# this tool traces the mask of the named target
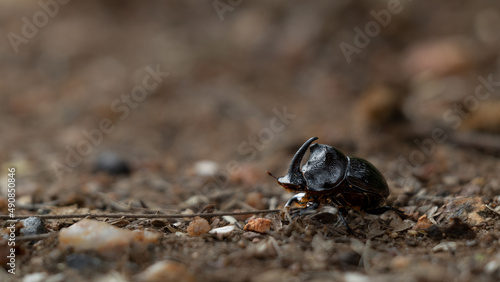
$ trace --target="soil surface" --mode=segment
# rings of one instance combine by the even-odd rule
[[[132,218],[94,218],[122,230],[140,230],[161,235],[156,239],[134,239],[113,252],[96,245],[108,236],[96,231],[69,247],[61,242],[61,234],[83,218],[16,221],[15,226],[16,244],[15,275],[8,273],[10,221],[1,220],[0,273],[1,281],[467,281],[500,281],[500,14],[500,2],[496,1],[302,1],[67,1],[1,1],[0,6],[0,91],[0,158],[1,170],[0,214],[9,215],[8,168],[15,168],[15,215],[58,215],[75,213],[186,214],[281,209],[292,195],[267,174],[284,175],[294,153],[309,137],[318,136],[317,143],[332,145],[348,155],[367,159],[384,175],[391,190],[386,203],[404,210],[409,219],[402,220],[392,211],[377,216],[350,210],[345,219],[354,233],[347,232],[335,207],[323,206],[313,213],[290,217],[276,212],[242,216],[207,216],[170,219]],[[78,244],[95,240],[95,246],[81,250]],[[226,225],[235,229],[227,233],[213,233]]]

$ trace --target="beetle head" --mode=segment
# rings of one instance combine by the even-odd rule
[[[300,165],[304,155],[311,143],[318,139],[318,137],[312,137],[303,144],[296,153],[293,158],[290,165],[287,175],[277,178],[277,183],[286,189],[294,191],[304,191],[307,186],[307,183],[305,179],[301,170]]]

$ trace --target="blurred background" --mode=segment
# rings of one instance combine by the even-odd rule
[[[0,2],[0,90],[0,160],[4,168],[13,165],[18,167],[19,193],[27,202],[36,203],[57,200],[59,204],[89,204],[88,195],[102,190],[119,199],[139,195],[152,206],[178,205],[194,194],[207,193],[216,188],[282,194],[282,190],[265,172],[284,173],[294,152],[309,137],[318,135],[320,143],[333,145],[348,154],[363,157],[374,163],[388,178],[392,189],[416,189],[438,183],[437,192],[445,186],[464,191],[460,185],[481,177],[480,186],[466,193],[494,195],[500,191],[497,141],[500,130],[500,3],[496,1],[316,1],[312,3],[300,1],[44,1],[8,1]],[[99,157],[110,153],[130,165],[132,178],[108,182],[91,173],[98,167]],[[157,197],[158,192],[176,194],[170,197]],[[79,192],[61,195],[60,190]],[[409,204],[400,198],[398,204]]]
[[[159,231],[162,243],[141,248],[134,241],[119,258],[112,259],[62,248],[56,233],[79,219],[48,220],[43,224],[52,235],[43,240],[20,243],[18,262],[20,275],[43,273],[32,281],[52,275],[52,281],[86,281],[108,272],[137,281],[136,275],[160,259],[179,260],[204,281],[288,281],[315,277],[347,281],[402,280],[413,276],[415,281],[497,281],[500,267],[498,252],[500,195],[500,1],[323,0],[317,1],[212,0],[206,1],[49,0],[35,1],[1,0],[0,9],[0,214],[8,214],[7,168],[16,167],[16,214],[121,213],[170,213],[225,212],[281,208],[291,196],[265,172],[283,176],[295,151],[309,138],[317,135],[319,143],[332,145],[349,155],[363,158],[374,164],[384,175],[392,192],[386,202],[404,210],[417,223],[437,217],[432,234],[409,229],[390,212],[369,218],[353,211],[348,217],[349,226],[370,238],[365,243],[347,234],[335,217],[318,214],[317,220],[284,222],[275,214],[259,215],[272,219],[272,231],[265,236],[238,228],[231,236],[220,240],[208,234],[200,238],[189,237],[188,220],[105,220],[123,229]],[[228,224],[228,218],[211,217],[209,229]],[[230,222],[243,226],[248,217],[242,216]],[[8,253],[7,240],[0,241],[1,254]],[[455,241],[437,245],[443,234]],[[438,229],[451,218],[455,220],[450,228]],[[464,241],[468,229],[477,239]],[[176,275],[178,270],[168,268],[163,275]]]

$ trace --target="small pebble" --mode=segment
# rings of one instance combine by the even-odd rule
[[[139,281],[156,282],[170,281],[183,282],[195,282],[195,277],[189,272],[187,267],[183,264],[178,262],[172,261],[159,261],[149,267],[141,273],[137,277]]]
[[[396,257],[392,259],[391,264],[392,269],[397,269],[395,270],[402,269],[403,269],[409,266],[411,261],[408,257],[400,256],[396,256]]]
[[[209,232],[211,228],[210,229],[210,225],[206,219],[199,217],[195,217],[189,224],[187,228],[187,231],[190,236],[197,237],[201,236]]]
[[[107,173],[111,175],[130,175],[131,171],[129,164],[119,156],[115,153],[107,151],[109,152],[104,152],[100,154],[97,161],[94,166],[94,172],[103,172]]]
[[[368,276],[360,273],[352,272],[346,272],[344,275],[344,281],[347,282],[368,282],[373,280]]]
[[[25,275],[22,281],[25,282],[42,282],[47,280],[47,274],[42,272],[36,272],[38,273],[33,273]]]
[[[222,216],[222,218],[231,224],[237,224],[238,220],[235,217],[227,215],[223,215],[225,216]]]
[[[148,244],[149,243],[158,243],[160,238],[162,235],[161,233],[152,231],[144,230],[133,230],[132,233],[134,237],[134,241],[136,241]]]
[[[472,247],[477,245],[477,241],[475,240],[467,240],[466,242],[466,246],[468,247]]]
[[[434,252],[447,251],[455,251],[457,248],[457,243],[455,242],[443,242],[433,247],[432,251]]]
[[[129,244],[133,237],[131,231],[118,228],[106,223],[94,220],[84,219],[67,228],[63,228],[60,232],[59,237],[59,242],[61,247],[73,247],[76,251],[95,250],[102,252],[114,251],[122,249],[125,246]]]
[[[245,248],[247,246],[244,240],[239,240],[237,243],[237,245],[241,248]]]
[[[187,199],[183,204],[189,207],[193,207],[198,206],[202,204],[208,204],[209,200],[205,196],[201,195],[194,195]],[[186,209],[186,210],[181,213],[183,214],[191,214],[195,212],[190,209]],[[189,211],[190,211],[190,213],[186,213]]]
[[[398,233],[394,232],[393,232],[388,236],[393,239],[394,239],[398,237],[399,236]]]
[[[26,235],[32,235],[48,233],[48,231],[45,226],[45,224],[43,220],[37,217],[30,217],[20,221],[25,225],[20,229],[21,234]]]
[[[213,176],[218,172],[219,168],[216,162],[208,160],[203,160],[196,162],[194,165],[194,171],[196,175],[201,176]]]
[[[232,233],[235,229],[235,226],[233,225],[229,225],[223,227],[215,228],[209,231],[210,234],[214,234],[218,236],[217,237],[221,239],[227,236]]]
[[[491,274],[500,270],[500,254],[497,254],[496,258],[494,258],[489,262],[485,265],[484,270],[486,273]]]
[[[244,230],[247,231],[252,231],[260,233],[267,233],[270,229],[271,224],[271,220],[263,218],[256,218],[251,220],[244,226]]]
[[[408,230],[407,233],[411,236],[417,236],[418,234],[418,232],[414,230]]]
[[[144,244],[157,242],[161,234],[154,232],[137,230],[133,231],[129,230],[121,229],[110,224],[96,220],[84,219],[67,228],[63,228],[59,234],[59,246],[63,248],[71,247],[76,251],[81,251],[94,250],[109,258],[114,258],[122,254],[126,248],[133,240]]]
[[[449,186],[453,186],[458,184],[459,182],[459,178],[457,176],[453,175],[447,175],[449,176],[444,176],[442,180],[445,185]]]
[[[95,282],[126,282],[131,280],[125,278],[124,275],[116,271],[112,271],[108,273],[100,276],[93,279]],[[52,276],[43,282],[63,282],[65,281],[64,277],[67,280],[66,276],[63,275],[60,280],[55,280],[57,277]],[[51,279],[54,278],[56,278],[55,279]]]
[[[186,209],[180,212],[182,213],[180,214],[185,215],[189,215],[194,214],[194,211],[191,209]]]

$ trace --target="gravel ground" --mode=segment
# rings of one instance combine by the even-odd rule
[[[114,214],[184,214],[183,218],[68,218],[1,221],[0,276],[2,281],[388,281],[498,281],[500,277],[500,92],[500,3],[495,1],[315,1],[204,1],[44,1],[4,1],[0,3],[0,30],[5,38],[0,43],[0,159],[1,169],[0,214],[9,215],[8,168],[15,168],[15,215]],[[295,151],[311,136],[318,136],[321,144],[332,145],[348,155],[367,159],[383,173],[392,191],[386,202],[404,210],[409,218],[403,221],[392,211],[377,216],[350,211],[346,219],[355,234],[348,233],[335,207],[323,206],[315,213],[290,219],[278,213],[257,213],[253,215],[215,216],[211,213],[281,209],[291,196],[265,172],[283,176]],[[15,275],[9,274],[10,233],[15,234]]]

